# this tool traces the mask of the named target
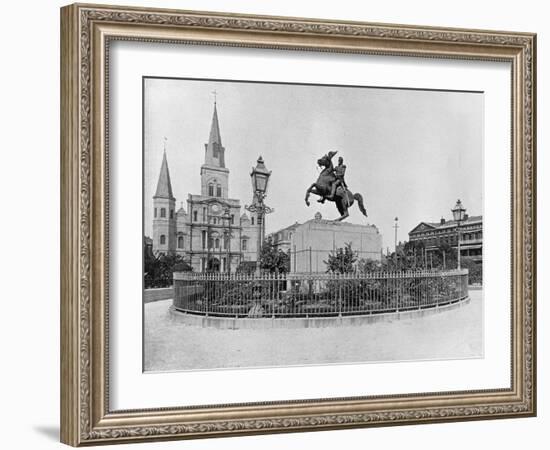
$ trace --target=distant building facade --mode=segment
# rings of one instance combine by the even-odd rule
[[[329,220],[323,220],[321,214],[317,213],[314,218],[303,223],[296,223],[270,234],[268,239],[281,250],[290,253],[291,272],[324,273],[327,269],[325,262],[331,252],[344,247],[349,243],[359,258],[376,261],[380,261],[382,252],[382,236],[375,225],[362,225],[345,222],[337,222]]]
[[[301,226],[297,221],[296,223],[285,228],[279,230],[268,235],[267,238],[280,250],[285,252],[289,252],[293,248],[292,243],[292,238],[293,234],[297,228]]]
[[[257,257],[258,228],[256,214],[241,213],[241,201],[229,197],[229,170],[225,164],[225,148],[222,144],[216,103],[215,103],[208,143],[205,144],[205,158],[201,170],[201,181],[200,194],[188,194],[187,203],[187,212],[182,206],[175,211],[176,199],[173,195],[166,153],[164,153],[156,191],[153,197],[153,254],[174,253],[182,255],[195,271],[207,271],[222,272],[235,271],[242,261],[255,261]]]
[[[409,242],[422,242],[427,251],[436,251],[441,245],[446,244],[456,249],[458,248],[458,222],[454,220],[448,220],[441,218],[440,222],[422,222],[409,232]],[[460,223],[460,237],[461,257],[469,257],[473,260],[481,263],[483,251],[483,216],[469,216],[466,214],[464,218]]]

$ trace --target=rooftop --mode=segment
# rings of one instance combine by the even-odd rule
[[[170,175],[167,162],[166,151],[164,151],[162,163],[158,181],[155,196],[161,198],[174,199],[171,183]]]
[[[427,228],[436,229],[440,230],[450,228],[456,228],[458,222],[454,220],[444,220],[437,222],[429,222],[425,221],[421,222],[414,228],[408,233],[420,232],[424,232]],[[473,224],[482,223],[483,219],[483,215],[478,215],[476,216],[470,216],[460,222],[461,227],[466,225]]]

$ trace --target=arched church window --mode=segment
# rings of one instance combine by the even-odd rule
[[[243,239],[242,242],[242,250],[245,251],[247,250],[247,239]]]
[[[154,208],[154,218],[158,217],[157,216],[157,208]]]
[[[165,218],[166,216],[166,208],[161,208],[160,213],[161,218]]]
[[[215,247],[217,250],[220,246],[220,242],[219,238],[216,238],[215,241]]]
[[[216,189],[216,195],[217,197],[221,197],[222,196],[222,192],[221,185],[219,184],[217,184]]]
[[[183,236],[179,236],[178,239],[178,248],[183,249],[184,245],[184,240]]]
[[[193,221],[197,222],[198,220],[198,212],[195,210],[193,213]]]
[[[213,195],[214,197],[214,186],[213,184],[209,184],[208,187],[208,195],[212,197]]]
[[[160,235],[160,245],[165,245],[166,243],[166,236],[164,235]]]

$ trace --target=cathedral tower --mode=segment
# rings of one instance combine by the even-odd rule
[[[225,149],[222,144],[218,120],[217,105],[214,101],[214,109],[208,143],[205,146],[205,158],[204,163],[201,167],[201,195],[226,199],[229,197],[228,188],[228,179],[229,171],[225,166]]]
[[[176,248],[176,224],[175,199],[173,195],[165,148],[160,172],[155,195],[153,197],[153,250],[155,254],[163,253],[166,254],[175,252]]]

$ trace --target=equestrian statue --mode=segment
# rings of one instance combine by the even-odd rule
[[[322,169],[317,181],[307,189],[305,199],[306,205],[310,206],[309,197],[310,193],[320,196],[319,203],[323,203],[327,200],[335,202],[341,217],[334,220],[339,221],[346,219],[349,215],[349,208],[353,205],[354,201],[357,201],[359,209],[366,218],[367,214],[363,201],[363,196],[359,193],[353,194],[349,189],[344,179],[346,167],[343,163],[343,158],[339,156],[338,166],[334,167],[332,159],[337,153],[337,151],[329,151],[327,154],[318,159],[317,163]]]

